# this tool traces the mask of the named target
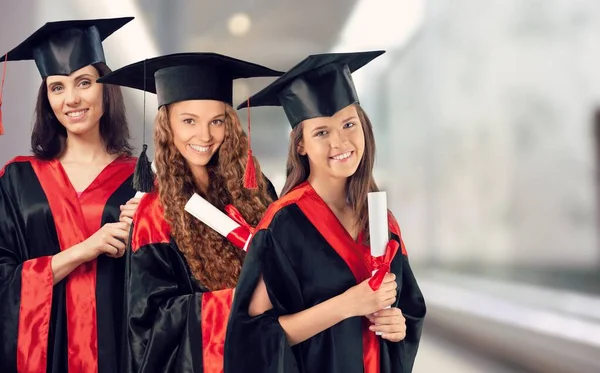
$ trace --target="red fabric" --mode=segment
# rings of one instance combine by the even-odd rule
[[[400,246],[396,240],[390,240],[387,245],[386,250],[384,255],[379,257],[371,257],[371,265],[372,271],[377,271],[369,281],[369,285],[374,291],[378,290],[382,283],[385,275],[387,273],[390,271],[391,263],[395,256]]]
[[[219,290],[221,291],[206,292],[202,294],[201,314],[202,340],[203,368],[203,373],[222,373],[224,368],[224,347],[227,325],[233,299],[234,289]]]
[[[31,164],[46,195],[53,216],[61,250],[66,250],[88,238],[100,228],[102,213],[108,199],[115,191],[133,172],[136,159],[121,157],[109,164],[83,192],[79,198],[62,166],[58,160],[46,161],[32,159]],[[68,372],[98,372],[98,351],[95,290],[96,286],[96,260],[78,266],[66,279],[66,297],[68,356]]]
[[[251,124],[250,105],[250,101],[248,98],[247,102],[248,124],[248,135],[247,133],[248,140],[248,144],[247,161],[245,173],[244,178],[244,187],[247,189],[256,189],[258,188],[256,176],[256,171],[251,148]]]
[[[19,314],[17,354],[17,369],[18,373],[32,372],[45,372],[47,362],[47,348],[53,289],[53,277],[51,264],[52,256],[45,256],[26,261],[23,265],[21,275],[21,300]]]
[[[139,204],[133,220],[133,233],[131,237],[131,248],[134,253],[142,247],[152,243],[170,243],[170,226],[166,221],[164,217],[164,210],[157,192],[150,192],[143,196]]]
[[[254,227],[250,226],[238,210],[232,205],[225,206],[225,210],[228,216],[233,220],[240,225],[240,226],[229,233],[226,238],[236,247],[243,250],[243,249],[248,247],[246,244],[251,235],[254,233],[255,229]]]
[[[371,258],[369,248],[355,242],[325,202],[321,199],[307,181],[297,188],[303,190],[303,195],[296,203],[311,222],[319,231],[327,241],[344,260],[355,276],[357,284],[371,277]],[[379,341],[375,333],[368,329],[369,325],[368,319],[364,318],[362,335],[363,339],[363,351],[364,373],[379,373],[380,369],[380,362]]]

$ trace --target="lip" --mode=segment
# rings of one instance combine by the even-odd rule
[[[186,145],[191,149],[191,151],[195,153],[196,154],[204,155],[209,154],[212,147],[212,145],[203,145],[191,144]],[[203,149],[197,149],[198,147],[202,148],[206,148],[205,150]]]
[[[76,123],[84,121],[87,117],[89,110],[88,108],[82,108],[84,109],[70,110],[68,111],[64,113],[64,114],[68,121],[72,123]],[[78,112],[84,112],[80,115],[75,117],[68,115],[71,113],[75,113]]]

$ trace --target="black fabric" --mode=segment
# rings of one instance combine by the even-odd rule
[[[0,330],[0,372],[7,373],[16,372],[16,359],[21,286],[21,270],[24,262],[31,259],[58,254],[60,249],[54,220],[44,192],[32,167],[29,162],[15,162],[6,165],[4,175],[0,176],[0,269]],[[122,298],[123,290],[122,276],[115,273],[121,270],[125,259],[100,258],[97,269],[97,321],[98,327],[99,373],[114,372],[118,362],[115,347],[119,341],[112,332],[122,323],[122,308],[111,309],[111,299]],[[67,373],[67,346],[65,280],[53,286],[51,314],[48,340],[47,373]],[[101,224],[118,221],[119,207],[135,194],[128,180],[109,198]]]
[[[251,242],[238,284],[228,326],[225,347],[225,373],[259,372],[266,373],[311,373],[315,372],[342,373],[363,373],[361,318],[355,317],[347,319],[303,342],[291,347],[278,320],[278,316],[300,312],[340,294],[356,284],[356,280],[350,268],[306,217],[297,205],[291,204],[279,209],[268,227],[257,232]],[[404,341],[396,343],[381,340],[381,373],[406,373],[411,372],[420,338],[425,308],[423,298],[406,258],[399,251],[392,263],[391,270],[397,277],[399,296],[395,305],[402,310],[407,320],[407,336]],[[250,318],[247,310],[261,273],[274,308],[261,315]]]
[[[331,116],[348,105],[360,102],[359,101],[351,74],[377,57],[384,53],[384,51],[372,51],[368,52],[346,53],[334,53],[310,55],[268,86],[249,98],[251,107],[268,106],[282,106],[290,123],[292,128],[304,120],[319,117]],[[238,106],[239,110],[248,104],[244,102]]]
[[[157,94],[158,107],[176,102],[190,100],[218,100],[232,105],[232,94],[233,80],[241,78],[280,76],[282,72],[276,71],[263,66],[214,53],[180,53],[161,56],[137,62],[121,68],[98,79],[99,83],[118,85],[146,91]]]
[[[28,60],[34,59],[42,78],[52,75],[67,75],[86,66],[101,62],[106,62],[101,42],[134,18],[132,17],[85,20],[74,20],[54,22],[48,22],[7,54],[7,61]],[[5,57],[3,54],[0,61],[4,61]]]

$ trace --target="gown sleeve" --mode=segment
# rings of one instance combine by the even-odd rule
[[[301,371],[292,349],[278,320],[279,316],[298,312],[302,309],[300,284],[289,258],[272,236],[267,228],[257,232],[252,241],[239,280],[228,326],[225,347],[225,373],[259,372],[268,373],[292,373]],[[253,293],[262,273],[270,300],[273,306],[271,310],[255,317],[249,316],[248,309]]]
[[[149,243],[140,248],[128,251],[127,266],[127,315],[126,320],[127,342],[130,352],[126,358],[124,372],[221,372],[225,330],[233,295],[233,289],[209,292],[198,288],[194,283],[184,259],[172,242]]]
[[[16,372],[18,366],[20,371],[45,371],[48,337],[52,305],[53,279],[51,263],[52,256],[43,256],[31,259],[27,248],[21,213],[7,191],[9,175],[5,174],[0,177],[0,300],[0,337],[3,342],[0,345],[0,372]]]

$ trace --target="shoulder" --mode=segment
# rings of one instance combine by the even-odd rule
[[[131,238],[131,249],[135,252],[140,248],[151,243],[170,243],[170,226],[164,218],[164,209],[160,201],[159,194],[155,191],[144,195],[139,204],[133,220],[133,230]]]
[[[274,222],[279,221],[287,214],[296,209],[293,207],[301,200],[307,197],[307,183],[303,183],[288,193],[272,203],[268,208],[256,229],[259,230],[272,226]]]
[[[15,171],[22,169],[24,167],[29,167],[32,161],[38,160],[32,156],[17,156],[6,163],[0,170],[0,178],[6,174],[10,174]]]

